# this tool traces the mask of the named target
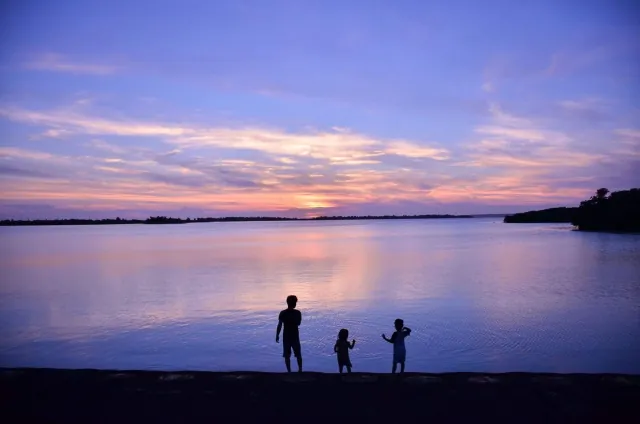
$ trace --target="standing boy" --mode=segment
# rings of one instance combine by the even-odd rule
[[[289,295],[286,300],[288,308],[280,312],[279,317],[279,322],[277,327],[276,342],[279,343],[280,333],[284,325],[283,338],[283,355],[287,371],[291,372],[290,358],[292,349],[297,360],[298,368],[298,372],[302,372],[302,363],[301,348],[299,336],[299,326],[301,323],[301,312],[295,308],[298,300],[295,295]]]

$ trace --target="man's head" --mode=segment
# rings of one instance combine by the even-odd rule
[[[297,298],[295,295],[289,295],[286,300],[288,307],[292,309],[296,307],[298,299]]]

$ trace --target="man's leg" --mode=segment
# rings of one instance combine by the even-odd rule
[[[400,363],[401,367],[401,371],[399,372],[404,373],[405,369],[405,362],[403,361]]]
[[[392,373],[396,373],[397,367],[397,362],[395,361],[393,362]]]
[[[294,342],[293,341],[292,346],[293,350],[297,360],[298,368],[298,372],[302,372],[302,361],[301,348],[300,341],[298,340]]]
[[[350,373],[351,373],[351,366],[348,366],[347,364],[347,372]]]
[[[345,365],[341,364],[339,366],[339,373],[343,373],[343,370],[344,366]]]
[[[285,361],[286,369],[287,367],[287,372],[291,372],[291,366],[290,359],[292,346],[291,345],[287,340],[283,340],[283,356]]]

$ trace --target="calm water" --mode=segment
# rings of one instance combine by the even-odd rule
[[[119,226],[0,228],[0,366],[24,366],[80,368],[246,370],[282,371],[281,345],[274,342],[277,317],[288,294],[297,294],[303,317],[301,336],[306,370],[335,371],[337,367],[332,348],[339,328],[346,327],[358,342],[351,356],[355,371],[389,371],[393,348],[379,337],[393,332],[393,320],[399,316],[415,331],[407,341],[407,371],[463,371],[640,372],[640,236],[573,232],[566,225],[504,225],[497,219],[373,221],[195,224],[172,226]]]

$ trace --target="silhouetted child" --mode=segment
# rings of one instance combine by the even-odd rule
[[[355,339],[351,343],[347,340],[349,334],[347,329],[341,329],[338,334],[338,338],[334,347],[334,352],[337,353],[337,356],[339,368],[339,372],[342,373],[345,365],[348,373],[351,373],[352,366],[349,355],[349,349],[353,349],[355,345]]]
[[[295,295],[289,295],[286,300],[288,308],[280,312],[276,335],[276,342],[279,342],[281,329],[284,325],[283,340],[283,355],[287,371],[291,372],[290,358],[292,349],[297,361],[298,367],[298,371],[302,373],[302,363],[301,346],[299,336],[299,327],[302,319],[301,312],[295,308],[298,300]]]
[[[393,334],[390,339],[385,336],[385,334],[382,334],[382,338],[386,341],[393,344],[394,353],[393,354],[393,362],[392,373],[396,372],[398,362],[401,366],[401,373],[403,373],[405,369],[406,349],[404,339],[411,334],[411,329],[404,327],[404,321],[401,319],[395,319],[394,325],[396,330]]]

